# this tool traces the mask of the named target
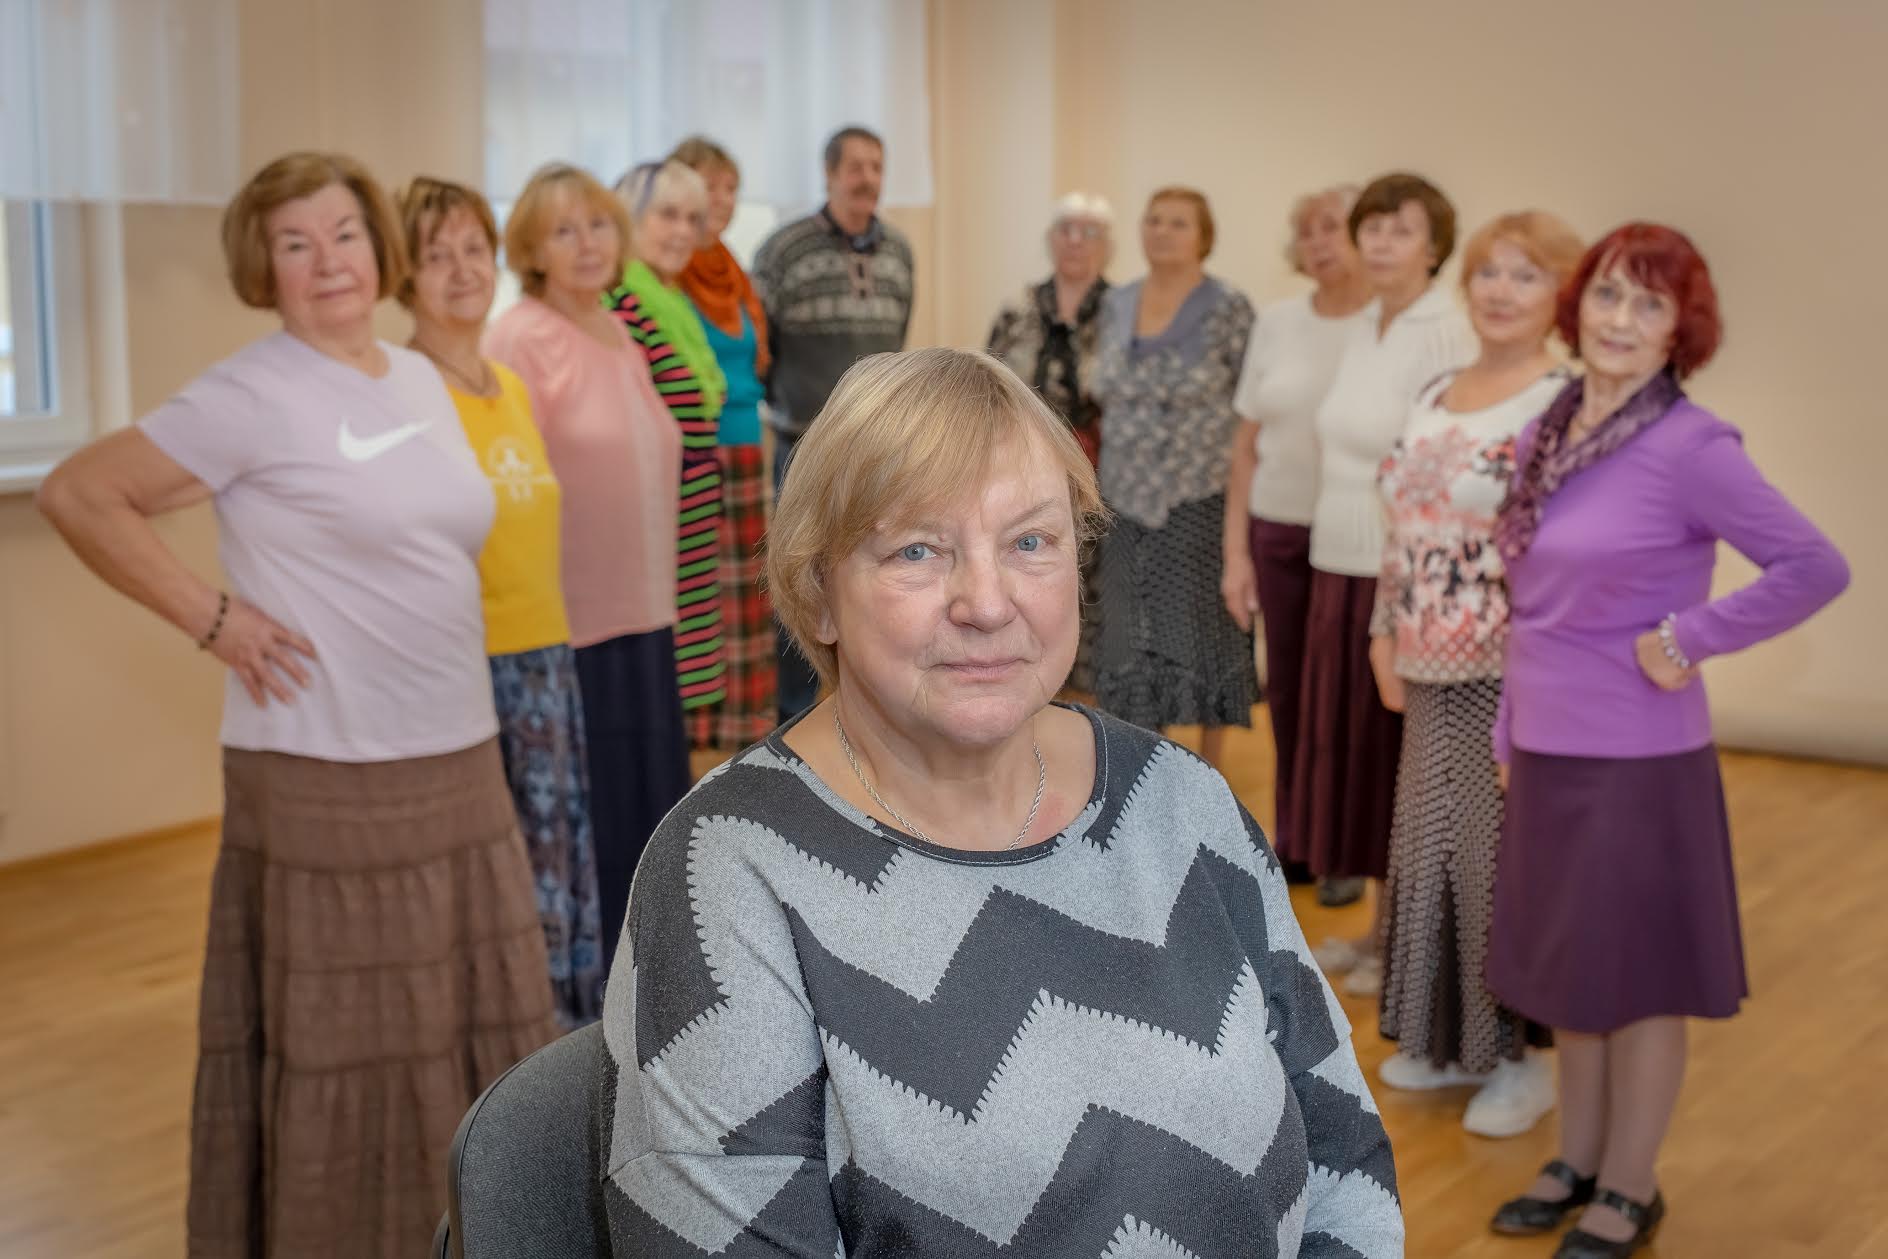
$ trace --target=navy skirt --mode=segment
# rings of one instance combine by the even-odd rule
[[[672,629],[666,628],[646,633],[624,635],[575,650],[587,744],[591,818],[602,931],[603,967],[606,976],[624,925],[631,883],[638,860],[652,832],[691,786],[689,751],[677,682]]]
[[[1550,1027],[1591,1034],[1606,1034],[1648,1017],[1662,1016],[1730,1017],[1748,992],[1727,817],[1715,747],[1650,758],[1592,758],[1515,751],[1498,860],[1487,972],[1488,987],[1503,1005]]]

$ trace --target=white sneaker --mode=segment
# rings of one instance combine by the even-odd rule
[[[1339,975],[1349,972],[1363,959],[1364,954],[1353,941],[1331,937],[1311,950],[1314,959],[1327,975]]]
[[[1529,1131],[1556,1105],[1556,1087],[1554,1074],[1547,1058],[1531,1052],[1524,1060],[1501,1062],[1484,1085],[1471,1100],[1464,1115],[1463,1126],[1469,1133],[1494,1138],[1513,1137]]]
[[[1488,1075],[1468,1072],[1454,1062],[1438,1068],[1426,1060],[1398,1051],[1385,1060],[1378,1069],[1379,1078],[1391,1088],[1408,1091],[1425,1091],[1481,1083],[1489,1079]]]
[[[1345,976],[1340,986],[1343,993],[1355,997],[1376,997],[1381,994],[1383,978],[1383,964],[1380,958],[1373,956],[1364,956],[1354,965]]]

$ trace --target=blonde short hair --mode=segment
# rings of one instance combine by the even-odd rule
[[[1346,183],[1333,186],[1301,196],[1293,204],[1288,215],[1289,234],[1284,247],[1284,256],[1293,271],[1304,274],[1303,261],[1298,251],[1297,237],[1307,219],[1319,208],[1328,204],[1335,207],[1336,216],[1341,226],[1346,223],[1351,209],[1362,190],[1357,184]]]
[[[939,347],[869,356],[846,371],[811,429],[796,445],[764,544],[766,581],[777,616],[824,683],[836,680],[837,651],[817,637],[827,607],[825,582],[832,569],[883,524],[911,521],[987,481],[997,461],[1020,441],[1044,452],[1065,471],[1080,546],[1092,542],[1107,520],[1094,469],[1065,423],[1005,365],[983,353]]]
[[[284,204],[310,196],[333,184],[347,187],[360,205],[363,223],[370,239],[378,272],[378,298],[396,293],[406,273],[399,223],[381,186],[358,161],[343,154],[305,151],[287,154],[267,164],[244,185],[226,207],[221,224],[221,238],[229,279],[236,296],[246,305],[267,310],[275,306],[277,295],[267,230],[268,217]]]
[[[1478,229],[1462,250],[1461,283],[1465,292],[1475,271],[1487,260],[1496,244],[1505,241],[1514,244],[1536,265],[1553,276],[1557,287],[1564,285],[1580,264],[1586,248],[1578,234],[1558,216],[1537,209],[1501,215]]]
[[[545,273],[534,266],[535,253],[548,232],[548,221],[561,194],[575,192],[588,206],[606,213],[618,229],[620,250],[613,271],[620,276],[632,254],[633,227],[623,204],[590,173],[569,163],[549,163],[535,171],[518,198],[506,224],[504,238],[507,267],[517,275],[526,294],[536,297],[542,294],[546,280]]]

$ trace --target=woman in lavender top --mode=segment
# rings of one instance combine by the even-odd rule
[[[1509,790],[1487,970],[1488,987],[1504,1005],[1554,1028],[1560,1051],[1561,1150],[1524,1196],[1503,1204],[1492,1224],[1501,1233],[1547,1232],[1579,1205],[1587,1209],[1555,1255],[1571,1259],[1630,1254],[1648,1241],[1664,1212],[1653,1166],[1684,1076],[1687,1017],[1730,1017],[1747,992],[1725,807],[1699,664],[1794,628],[1844,589],[1849,569],[1831,542],[1759,474],[1732,427],[1687,399],[1679,383],[1712,357],[1721,329],[1709,271],[1689,239],[1667,227],[1634,222],[1593,246],[1561,297],[1559,328],[1588,368],[1519,438],[1515,487],[1502,507],[1495,534],[1508,574],[1512,623],[1493,748]],[[1757,582],[1716,600],[1709,597],[1717,542],[1723,539],[1764,570]]]

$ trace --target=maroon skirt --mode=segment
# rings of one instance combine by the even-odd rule
[[[1514,751],[1497,872],[1487,974],[1488,986],[1504,1005],[1550,1027],[1600,1035],[1655,1016],[1730,1017],[1748,992],[1727,820],[1716,749],[1707,747],[1684,753],[1648,758],[1574,757]]]
[[[1369,626],[1375,598],[1376,579],[1313,571],[1307,618],[1300,719],[1290,803],[1290,825],[1280,828],[1288,846],[1279,855],[1307,863],[1317,876],[1383,878],[1387,872],[1396,776],[1402,735],[1402,718],[1381,705],[1369,661]]]
[[[1249,519],[1249,541],[1255,569],[1256,591],[1260,606],[1266,666],[1265,697],[1275,745],[1275,824],[1272,837],[1275,849],[1282,854],[1290,850],[1292,791],[1301,709],[1302,674],[1306,642],[1306,624],[1313,573],[1309,561],[1310,528],[1253,517]]]

